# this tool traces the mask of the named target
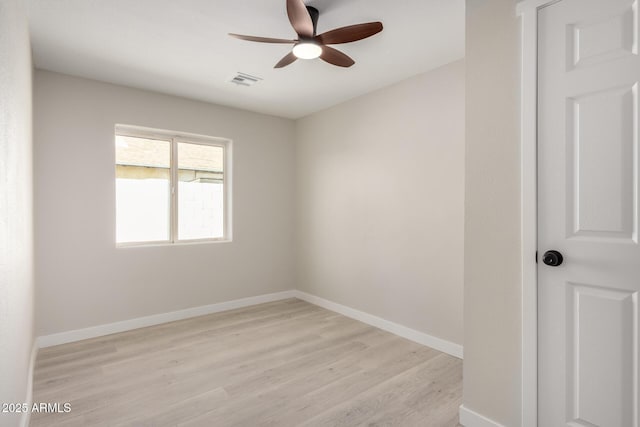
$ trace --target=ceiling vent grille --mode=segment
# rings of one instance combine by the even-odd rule
[[[239,72],[229,80],[230,82],[240,86],[252,86],[256,83],[262,80],[261,78],[244,73]]]

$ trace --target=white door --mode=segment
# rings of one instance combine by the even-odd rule
[[[539,234],[538,238],[539,392],[539,426],[544,427],[573,426],[638,427],[639,332],[638,295],[640,288],[640,251],[638,232],[639,147],[638,82],[640,78],[640,60],[638,56],[638,0],[563,0],[539,10],[538,160]],[[564,257],[563,264],[553,267],[542,262],[544,252],[557,249]]]

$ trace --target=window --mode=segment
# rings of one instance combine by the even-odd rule
[[[120,245],[147,243],[168,243],[219,240],[229,240],[228,202],[230,141],[217,138],[173,134],[165,131],[149,130],[117,125],[115,140],[116,166],[116,242]]]

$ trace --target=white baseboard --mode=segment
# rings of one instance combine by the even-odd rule
[[[459,422],[462,426],[467,427],[504,427],[504,426],[480,414],[461,405],[459,409]]]
[[[219,312],[270,302],[297,297],[294,290],[280,292],[245,298],[198,307],[143,317],[81,329],[48,335],[38,337],[39,348],[43,348],[78,341],[160,324]]]
[[[28,405],[29,409],[32,405],[33,401],[33,380],[34,376],[35,364],[39,347],[38,339],[36,338],[33,343],[32,346],[28,371],[27,385],[27,389],[25,398],[24,403]],[[20,423],[20,427],[28,427],[30,422],[30,418],[31,410],[23,412]]]
[[[435,349],[461,359],[463,358],[463,346],[410,328],[364,312],[298,290],[294,290],[293,293],[295,297],[313,304],[338,313],[410,340]]]
[[[43,348],[112,334],[184,319],[275,301],[291,298],[297,298],[360,321],[421,344],[462,359],[463,355],[463,349],[461,345],[450,342],[364,312],[297,290],[290,290],[281,292],[240,299],[182,310],[143,317],[107,324],[38,337],[37,342],[39,348]]]

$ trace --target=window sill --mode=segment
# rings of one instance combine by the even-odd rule
[[[201,245],[223,243],[231,243],[233,240],[230,238],[222,238],[218,239],[206,239],[186,240],[174,242],[167,241],[157,242],[136,242],[120,243],[116,243],[116,248],[119,249],[135,248],[154,247],[165,247],[180,246]]]

